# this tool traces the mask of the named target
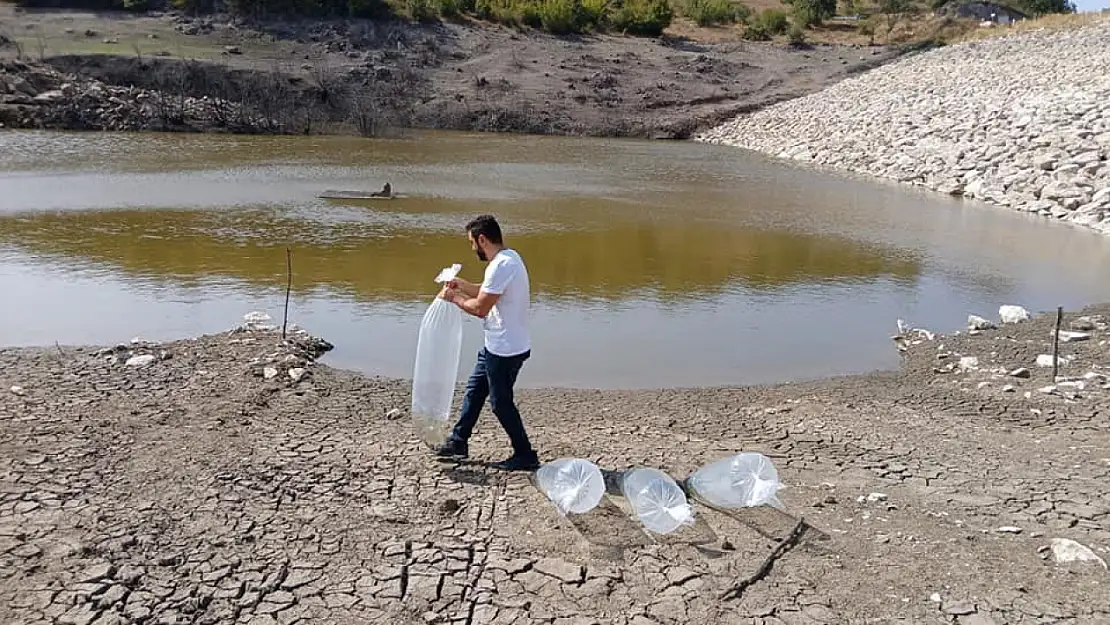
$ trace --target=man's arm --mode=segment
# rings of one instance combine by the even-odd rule
[[[448,285],[453,289],[459,292],[467,298],[478,298],[480,286],[460,278],[456,278]]]
[[[476,297],[469,297],[456,293],[452,298],[452,302],[456,304],[462,310],[474,316],[481,318],[485,318],[489,312],[499,299],[500,295],[479,290]]]

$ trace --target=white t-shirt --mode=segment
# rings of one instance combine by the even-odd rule
[[[480,290],[501,296],[483,321],[486,349],[497,356],[515,356],[531,349],[528,321],[530,302],[530,284],[526,266],[518,253],[510,249],[503,249],[488,263]]]

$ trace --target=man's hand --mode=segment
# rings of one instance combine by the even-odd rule
[[[439,298],[450,302],[454,303],[456,298],[457,294],[454,288],[450,286],[450,282],[443,287],[438,295]]]
[[[460,278],[457,278],[448,282],[447,286],[456,291],[460,294],[468,298],[477,298],[479,290],[479,285],[474,284]]]

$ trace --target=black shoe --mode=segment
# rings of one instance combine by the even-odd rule
[[[535,453],[524,455],[515,454],[511,457],[503,461],[492,464],[492,468],[507,471],[532,471],[538,469],[540,465],[539,459]]]
[[[454,439],[448,439],[443,445],[436,450],[436,456],[448,458],[468,458],[468,443]]]

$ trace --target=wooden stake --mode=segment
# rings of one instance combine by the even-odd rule
[[[284,306],[282,332],[282,338],[286,339],[286,332],[288,317],[288,312],[292,281],[291,249],[287,247],[286,249],[287,263],[287,287]]]
[[[1061,328],[1063,312],[1063,307],[1058,307],[1055,325],[1055,330],[1053,338],[1053,383],[1055,383],[1057,379],[1059,361],[1058,360],[1058,355],[1059,335]]]

